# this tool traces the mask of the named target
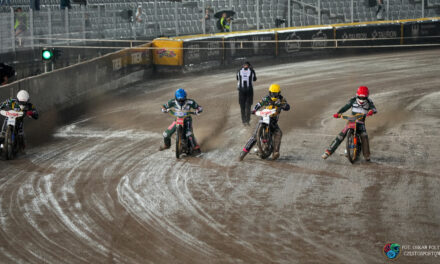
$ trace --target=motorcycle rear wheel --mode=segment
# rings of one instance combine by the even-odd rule
[[[360,151],[360,140],[359,136],[354,134],[354,130],[352,129],[350,129],[347,133],[347,139],[346,143],[347,157],[350,162],[352,164],[358,159]],[[356,144],[355,142],[356,140]]]
[[[261,124],[257,132],[257,143],[260,153],[260,157],[261,159],[265,159],[269,157],[272,154],[273,150],[273,143],[272,134],[270,130],[266,124]]]

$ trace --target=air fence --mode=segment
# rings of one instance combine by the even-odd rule
[[[169,38],[160,38],[153,41],[153,63],[158,66],[181,68],[185,70],[196,70],[201,67],[218,67],[222,65],[229,65],[242,62],[249,59],[256,60],[278,59],[291,61],[302,56],[306,58],[337,51],[343,52],[364,49],[362,50],[395,49],[406,47],[440,47],[440,18],[424,18],[394,21],[363,22],[322,26],[315,26],[284,28],[265,30],[208,35],[185,36]]]
[[[214,14],[223,10],[233,10],[235,14],[231,24],[231,31],[257,30],[284,27],[346,23],[380,20],[390,20],[435,17],[440,10],[440,0],[384,0],[381,7],[367,5],[371,1],[337,0],[223,0],[181,1],[148,0],[140,2],[130,1],[90,0],[86,6],[72,4],[72,9],[62,9],[52,1],[42,0],[41,11],[34,11],[27,5],[21,5],[23,12],[19,13],[14,12],[14,8],[0,7],[0,53],[10,52],[22,49],[46,46],[66,45],[75,46],[87,46],[96,45],[96,41],[108,39],[115,40],[150,40],[162,36],[176,36],[217,33],[216,20]],[[24,31],[18,34],[16,29],[18,19],[24,26]],[[209,15],[209,19],[205,19],[205,9]]]

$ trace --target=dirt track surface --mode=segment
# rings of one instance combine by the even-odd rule
[[[386,263],[381,249],[388,241],[406,245],[440,245],[440,195],[439,191],[440,151],[440,62],[438,49],[322,60],[255,68],[259,79],[256,83],[254,102],[265,94],[270,83],[277,82],[292,108],[291,112],[283,112],[279,122],[284,134],[279,161],[261,160],[255,155],[248,155],[243,163],[236,159],[255,126],[255,116],[251,128],[242,127],[240,120],[234,70],[206,76],[170,77],[167,81],[157,80],[110,94],[103,104],[91,105],[87,114],[55,131],[54,138],[45,144],[27,149],[27,154],[13,161],[0,161],[0,263]],[[379,113],[367,120],[372,156],[372,163],[361,161],[352,166],[342,154],[345,143],[326,162],[319,157],[344,124],[343,120],[332,119],[332,115],[353,95],[358,85],[368,85]],[[203,157],[176,159],[172,150],[158,152],[163,130],[172,122],[172,117],[160,113],[160,105],[170,99],[177,87],[185,87],[191,97],[204,107],[205,112],[195,119],[195,131],[204,151]],[[439,260],[433,257],[402,257],[397,263],[433,263]]]

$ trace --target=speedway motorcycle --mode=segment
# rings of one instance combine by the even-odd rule
[[[11,160],[15,157],[19,150],[21,146],[21,142],[18,138],[18,126],[17,128],[18,123],[17,119],[21,118],[24,114],[22,111],[10,110],[9,111],[5,110],[1,110],[0,113],[1,115],[6,117],[6,129],[4,133],[4,139],[1,145],[1,152],[3,156],[6,160]]]
[[[357,130],[357,123],[363,119],[365,115],[360,113],[353,115],[340,115],[340,118],[347,120],[348,124],[348,129],[346,137],[347,138],[346,143],[346,155],[350,163],[354,163],[359,157],[362,149],[362,142],[360,138],[360,135]]]
[[[269,157],[272,153],[274,148],[274,140],[272,132],[270,128],[271,117],[277,114],[277,108],[266,108],[260,111],[256,111],[254,114],[262,118],[259,121],[259,127],[257,131],[257,144],[259,151],[259,155],[261,159],[265,159]]]
[[[196,112],[187,111],[179,110],[177,109],[173,110],[169,109],[168,113],[175,118],[176,128],[176,140],[175,144],[176,148],[176,158],[178,159],[180,158],[182,154],[186,154],[188,156],[192,155],[193,151],[193,147],[190,140],[189,140],[187,136],[187,132],[184,123],[185,123],[185,119],[189,117],[191,115],[196,115]]]

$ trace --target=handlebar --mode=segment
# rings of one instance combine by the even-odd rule
[[[344,115],[340,114],[339,117],[343,119],[347,120],[351,122],[356,122],[354,121],[360,120],[366,116],[366,114],[356,113],[358,114],[352,115]]]
[[[185,117],[191,115],[196,115],[198,114],[194,111],[174,111],[171,109],[170,109],[166,112],[169,114],[174,117]]]

